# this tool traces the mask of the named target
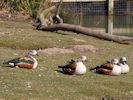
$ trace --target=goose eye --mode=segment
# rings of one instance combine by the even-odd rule
[[[127,61],[123,61],[126,63],[127,63]]]

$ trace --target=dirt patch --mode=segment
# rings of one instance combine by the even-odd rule
[[[82,52],[96,52],[100,50],[101,49],[96,48],[95,46],[89,45],[72,45],[66,48],[50,48],[42,49],[38,50],[38,53],[49,54],[60,54],[69,53]]]
[[[69,49],[79,52],[97,52],[99,49],[92,45],[70,45],[72,46],[68,47]]]
[[[70,49],[56,48],[48,48],[44,49],[38,50],[38,53],[53,54],[59,54],[70,53],[74,53],[74,51]]]
[[[80,39],[74,38],[73,40],[77,42],[81,42],[86,43],[87,41]]]

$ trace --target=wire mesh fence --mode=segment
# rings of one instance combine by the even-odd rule
[[[82,13],[85,15],[106,15],[108,12],[108,3],[107,1],[91,2],[82,2],[83,1],[81,0],[81,2],[68,2],[63,3],[62,7],[64,8],[62,9],[68,9],[68,12],[70,8],[72,10],[76,12],[74,13],[80,13],[82,9]],[[113,12],[114,10],[114,15],[119,15],[132,14],[133,12],[133,0],[118,0],[116,1],[114,0],[114,7]]]
[[[133,0],[127,0],[123,1],[119,0],[121,1],[115,1],[114,4],[114,14],[117,15],[129,15],[127,14],[131,15],[133,12]]]
[[[106,29],[108,25],[108,17],[106,16],[108,13],[108,2],[106,1],[102,1],[98,2],[99,1],[95,2],[64,2],[62,5],[61,13],[60,13],[62,17],[66,23],[70,23],[84,26],[96,29],[100,31],[102,31],[106,32]],[[114,4],[113,13],[114,17],[113,20],[113,28],[114,28],[113,32],[117,34],[125,34],[130,36],[132,35],[133,37],[133,28],[132,30],[133,24],[133,0],[118,0],[116,1],[114,0]]]

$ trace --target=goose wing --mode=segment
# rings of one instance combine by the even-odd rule
[[[98,68],[96,70],[97,73],[109,75],[112,73],[113,68],[113,64],[109,63],[104,63],[106,64],[103,64]]]
[[[76,67],[76,62],[73,60],[72,59],[69,63],[63,66],[58,66],[58,68],[62,68],[62,72],[65,74],[73,75],[75,73]]]
[[[8,61],[2,63],[4,64],[15,63],[19,63],[20,62],[20,58],[14,58],[16,59],[12,59]]]
[[[18,57],[20,58],[16,58],[3,63],[3,64],[7,64],[11,65],[16,66],[23,64],[34,64],[34,62],[32,58],[30,57]]]

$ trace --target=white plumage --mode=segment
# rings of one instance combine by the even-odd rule
[[[77,66],[76,67],[75,74],[80,75],[87,73],[86,72],[86,67],[83,63],[84,60],[85,62],[87,58],[85,57],[87,56],[81,56],[81,57],[77,59],[76,64]]]
[[[116,76],[121,74],[121,66],[119,66],[119,60],[117,59],[111,59],[113,60],[106,62],[108,63],[101,64],[101,65],[94,68],[89,69],[92,70],[90,71],[94,70],[94,72],[101,74],[112,75],[116,75]]]
[[[86,56],[82,56],[77,59],[78,60],[73,60],[73,59],[67,64],[63,66],[58,66],[59,69],[57,70],[65,74],[74,75],[74,74],[79,75],[85,74],[86,72],[86,67],[83,63],[83,61],[87,60],[86,59]]]
[[[113,67],[111,75],[120,75],[121,73],[121,66],[119,66],[118,62],[119,64],[119,60],[117,59],[112,59],[111,62],[112,65],[113,63]]]
[[[123,75],[125,72],[125,74],[129,72],[130,69],[127,63],[127,61],[126,57],[121,57],[119,61],[120,66],[121,66],[122,71]]]

